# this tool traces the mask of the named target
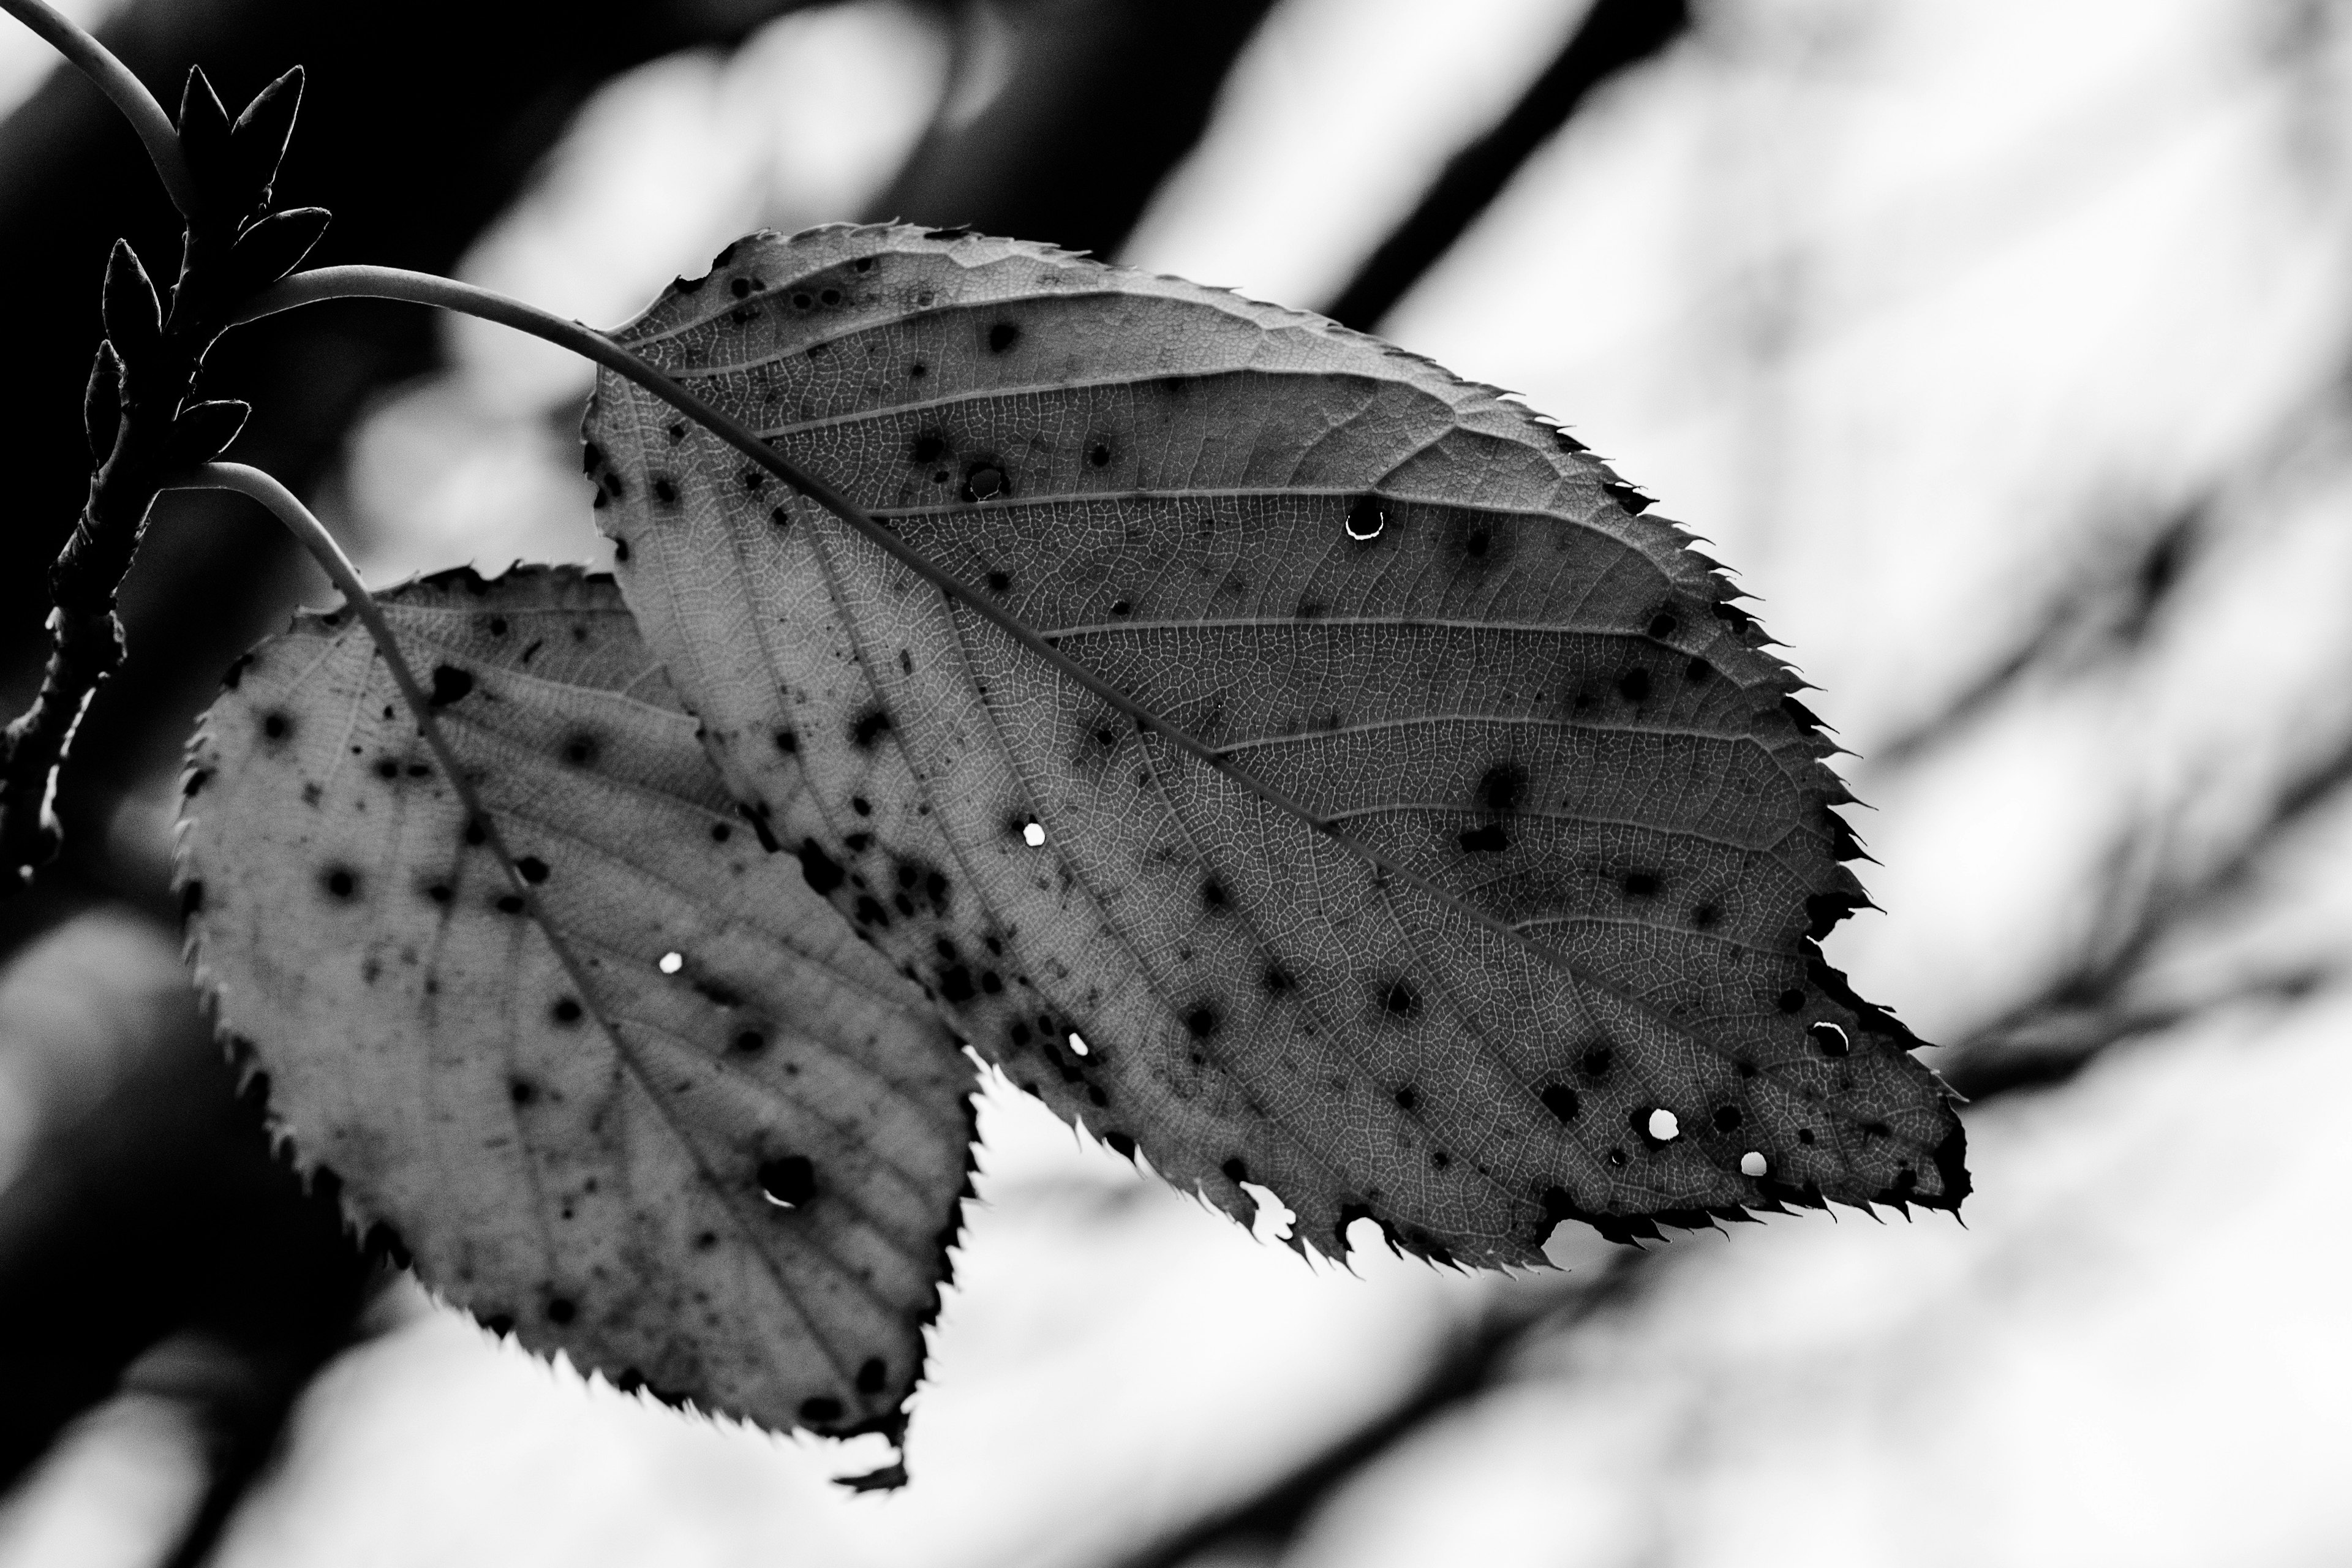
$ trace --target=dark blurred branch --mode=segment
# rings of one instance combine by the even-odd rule
[[[963,9],[955,67],[940,114],[869,216],[1022,237],[1108,256],[1123,242],[1165,175],[1196,143],[1233,62],[1272,0],[972,0]]]
[[[681,47],[728,41],[800,0],[427,0],[397,8],[315,5],[305,0],[130,0],[100,35],[138,79],[175,83],[199,61],[238,100],[299,62],[310,68],[311,100],[279,185],[289,197],[335,206],[340,218],[321,258],[347,257],[446,272],[514,195],[583,99],[612,74]],[[80,450],[79,391],[100,333],[93,284],[118,234],[146,255],[164,254],[179,230],[138,139],[84,81],[56,75],[0,125],[0,292],[19,302],[0,414],[24,459],[12,471],[11,527],[0,532],[0,680],[14,706],[37,683],[46,566],[58,555],[79,510],[85,473],[61,456]],[[120,604],[131,657],[85,714],[63,782],[59,810],[79,842],[60,871],[110,883],[96,854],[115,801],[142,780],[166,774],[218,671],[275,621],[292,589],[293,556],[269,524],[224,497],[167,500]],[[235,386],[257,406],[236,453],[309,489],[337,458],[348,426],[378,387],[430,368],[436,341],[427,321],[384,311],[257,330],[223,345],[205,363],[205,379]],[[160,875],[130,891],[163,908]]]
[[[2032,675],[2073,673],[2140,648],[2169,605],[2181,580],[2208,542],[2220,495],[2210,490],[2189,497],[2165,513],[2131,547],[2109,553],[2075,582],[2058,592],[2012,647],[1929,716],[1873,752],[1874,763],[1901,767],[1955,737],[1991,710]]]
[[[1423,1374],[1390,1406],[1259,1488],[1118,1561],[1118,1568],[1179,1568],[1208,1553],[1243,1548],[1276,1552],[1294,1542],[1316,1511],[1350,1480],[1408,1440],[1506,1381],[1513,1360],[1534,1341],[1571,1328],[1623,1300],[1649,1252],[1623,1248],[1588,1278],[1516,1280],[1496,1291],[1479,1315],[1456,1328],[1446,1342],[1427,1353]]]
[[[2112,851],[2097,904],[2101,917],[2074,961],[2036,991],[1958,1043],[1938,1068],[1956,1089],[1972,1100],[2064,1081],[2114,1044],[2201,1016],[2225,1005],[2256,999],[2294,1000],[2341,977],[2337,965],[2309,959],[2284,963],[2191,998],[2150,1005],[2137,994],[2167,943],[2195,922],[2214,918],[2247,889],[2267,862],[2316,816],[2352,799],[2352,732],[2291,776],[2253,824],[2218,851],[2189,863],[2172,847],[2173,835],[2158,826],[2143,826]]]
[[[195,1005],[169,930],[118,912],[82,915],[27,951],[0,976],[0,1067],[35,1116],[19,1165],[0,1176],[0,1380],[9,1394],[0,1411],[0,1484],[20,1473],[70,1416],[113,1388],[124,1364],[163,1334],[193,1328],[271,1368],[272,1394],[255,1409],[275,1410],[345,1335],[368,1275],[331,1195],[310,1193],[271,1156],[256,1100],[236,1098],[233,1078]]]
[[[1688,29],[1690,19],[1686,0],[1595,0],[1562,49],[1498,123],[1455,153],[1408,217],[1383,241],[1324,311],[1347,326],[1369,332],[1479,217],[1533,153],[1565,125],[1598,87],[1626,69],[1654,58]]]

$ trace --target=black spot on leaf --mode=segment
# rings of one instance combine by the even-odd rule
[[[1524,797],[1528,781],[1526,771],[1516,763],[1502,762],[1491,765],[1481,777],[1475,790],[1476,802],[1489,811],[1507,812],[1517,809]]]
[[[1544,1106],[1563,1124],[1575,1120],[1580,1109],[1580,1100],[1576,1089],[1563,1083],[1554,1083],[1542,1089],[1539,1098]]]
[[[526,856],[516,861],[516,868],[526,882],[534,885],[545,882],[550,873],[550,868],[544,861],[537,857]]]
[[[887,710],[877,704],[863,711],[853,723],[850,733],[853,743],[861,751],[872,751],[880,736],[890,729],[892,721]]]
[[[356,874],[348,867],[335,866],[328,868],[322,875],[322,886],[330,897],[347,901],[356,896],[359,883]]]
[[[1196,1039],[1204,1039],[1216,1033],[1222,1019],[1214,1008],[1207,1005],[1199,1005],[1189,1010],[1184,1016],[1183,1021],[1190,1034]]]
[[[1507,848],[1509,841],[1503,828],[1496,824],[1462,831],[1457,840],[1461,848],[1465,851],[1476,853],[1499,853]]]
[[[859,1392],[868,1394],[879,1394],[883,1389],[887,1380],[887,1366],[880,1358],[868,1358],[861,1363],[856,1377],[856,1384]]]
[[[1661,890],[1662,881],[1654,872],[1636,871],[1628,874],[1623,878],[1622,886],[1625,895],[1630,898],[1643,898],[1654,897]]]
[[[808,838],[800,847],[799,855],[804,879],[811,889],[820,895],[829,895],[842,885],[846,877],[843,868],[824,851],[814,838]]]
[[[1717,1131],[1727,1134],[1737,1131],[1744,1124],[1744,1114],[1738,1106],[1725,1105],[1717,1109],[1711,1117],[1712,1124]]]
[[[1392,1016],[1407,1019],[1418,1016],[1422,1007],[1422,999],[1417,988],[1408,979],[1400,977],[1389,984],[1381,994],[1381,1002],[1384,1011]]]
[[[806,1204],[817,1194],[816,1171],[807,1156],[793,1154],[768,1160],[758,1167],[757,1179],[762,1193],[772,1202],[797,1207]]]
[[[1014,347],[1021,336],[1019,327],[1014,323],[1008,321],[998,321],[990,328],[987,341],[991,352],[1002,353]]]
[[[557,1001],[551,1009],[551,1017],[560,1025],[570,1025],[578,1022],[583,1016],[583,1005],[576,998],[565,997]]]
[[[1651,683],[1648,672],[1638,668],[1628,670],[1622,675],[1617,684],[1617,691],[1626,700],[1635,702],[1644,701],[1650,694]]]

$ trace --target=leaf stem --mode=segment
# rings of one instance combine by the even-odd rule
[[[123,115],[142,142],[174,206],[184,217],[193,217],[198,205],[195,187],[174,126],[161,104],[129,68],[92,35],[44,0],[0,0],[0,8],[17,18],[89,79]]]
[[[1000,629],[1042,660],[1145,728],[1311,824],[1328,831],[1331,826],[1321,815],[1240,769],[1215,749],[1172,724],[1076,660],[977,589],[935,564],[842,492],[782,455],[750,426],[705,402],[671,376],[604,333],[501,294],[449,279],[398,268],[356,265],[317,268],[294,274],[249,299],[228,321],[234,326],[299,306],[336,299],[375,298],[429,305],[504,324],[572,350],[651,392],[822,506],[856,533],[951,599]]]
[[[437,714],[400,647],[392,626],[352,561],[317,517],[276,478],[258,468],[237,463],[212,462],[174,479],[168,488],[226,489],[246,495],[268,510],[323,569],[372,636],[400,693],[415,716],[423,738],[454,789],[469,823],[479,824],[491,839],[518,889],[528,899],[532,892],[517,869],[478,795],[440,730]]]

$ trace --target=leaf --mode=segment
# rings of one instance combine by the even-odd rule
[[[536,568],[488,583],[459,571],[390,593],[384,605],[520,877],[468,825],[364,633],[345,615],[307,616],[239,663],[192,744],[179,865],[194,961],[224,1033],[268,1075],[272,1112],[309,1169],[332,1171],[354,1215],[390,1226],[429,1282],[537,1351],[562,1350],[622,1382],[783,1427],[894,1431],[917,1375],[966,1184],[971,1068],[910,987],[862,945],[737,816],[607,578]]]
[[[618,336],[870,509],[900,542],[963,584],[948,594],[697,426],[608,374],[590,408],[588,461],[627,598],[739,799],[800,854],[807,879],[955,1010],[974,1045],[1059,1110],[1240,1215],[1259,1182],[1294,1208],[1304,1241],[1337,1250],[1360,1215],[1424,1256],[1494,1264],[1534,1261],[1554,1222],[1574,1216],[1623,1239],[1796,1202],[1957,1205],[1968,1189],[1960,1126],[1902,1024],[1855,996],[1813,941],[1865,898],[1840,861],[1861,852],[1832,807],[1850,798],[1822,760],[1833,750],[1726,582],[1581,445],[1496,393],[1320,319],[1015,242],[887,226],[742,240]]]

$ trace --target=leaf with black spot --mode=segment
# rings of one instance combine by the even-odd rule
[[[1822,961],[1811,921],[1861,903],[1833,808],[1848,797],[1791,672],[1682,532],[1616,474],[1517,402],[1319,318],[1011,240],[841,226],[742,240],[727,263],[789,300],[854,281],[837,308],[730,322],[724,290],[674,289],[619,336],[874,513],[877,538],[793,496],[785,530],[736,486],[686,482],[667,507],[644,499],[659,477],[736,472],[743,457],[608,373],[587,428],[621,487],[600,524],[632,545],[620,582],[738,800],[819,870],[828,898],[953,1009],[973,1044],[1071,1121],[1133,1142],[1157,1170],[1244,1217],[1255,1206],[1224,1169],[1236,1161],[1293,1208],[1299,1245],[1334,1250],[1360,1215],[1424,1256],[1489,1264],[1529,1262],[1565,1217],[1626,1237],[1788,1203],[1958,1205],[1968,1189],[1960,1124],[1908,1031]],[[938,953],[990,954],[970,989]],[[949,879],[936,899],[899,877],[917,865]],[[1827,1056],[1816,1023],[1836,1024],[1852,1048]],[[1663,1110],[1675,1136],[1633,1137]]]
[[[177,869],[198,978],[226,1034],[250,1042],[251,1066],[268,1075],[271,1116],[306,1170],[333,1173],[354,1226],[396,1231],[426,1282],[543,1353],[559,1349],[618,1382],[784,1427],[895,1432],[919,1373],[967,1184],[971,1068],[920,996],[805,887],[798,862],[733,831],[734,807],[608,578],[539,568],[486,583],[465,571],[404,585],[383,599],[411,664],[456,699],[435,711],[488,818],[471,825],[353,618],[310,616],[257,649],[204,720],[193,746]]]

